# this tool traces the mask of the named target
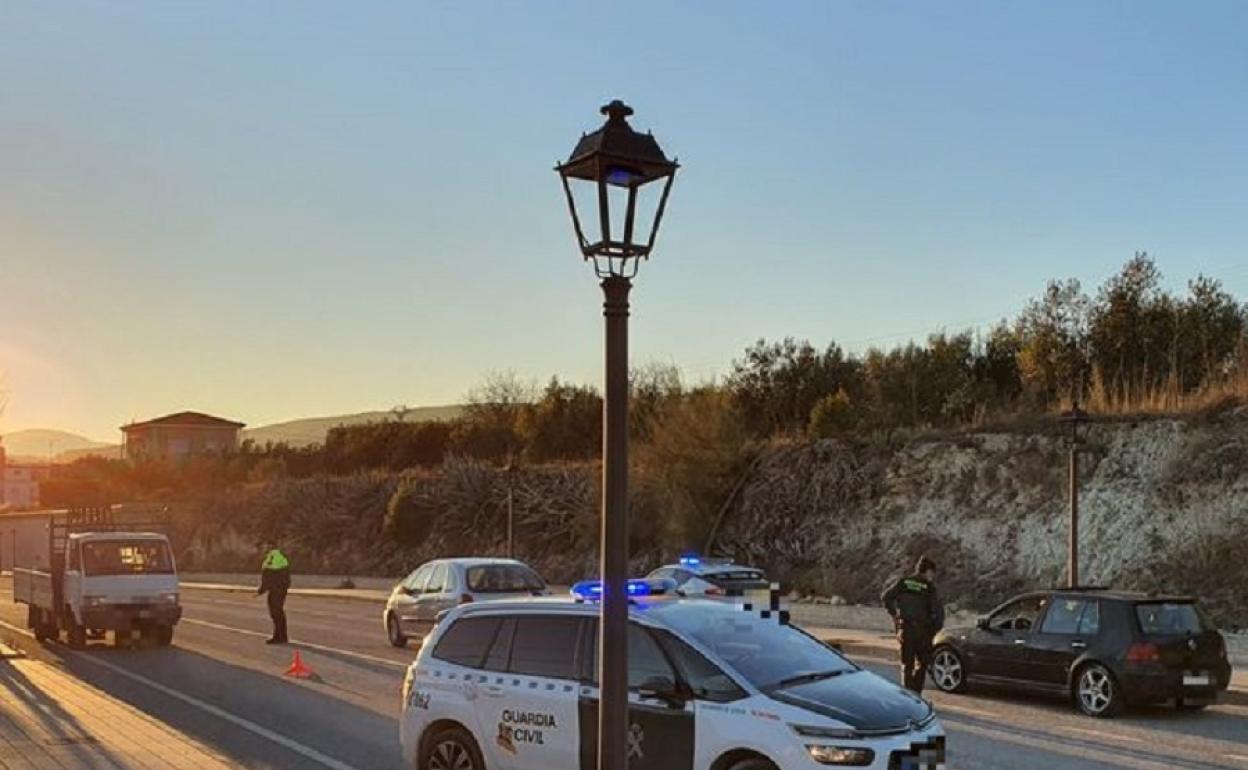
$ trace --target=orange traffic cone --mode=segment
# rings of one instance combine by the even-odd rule
[[[295,649],[292,662],[289,668],[285,671],[284,675],[304,679],[314,678],[316,675],[302,660],[300,651]]]

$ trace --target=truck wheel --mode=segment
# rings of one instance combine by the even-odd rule
[[[155,627],[155,637],[156,643],[160,646],[168,646],[172,643],[174,631],[173,625],[159,625]]]
[[[87,629],[81,624],[75,623],[69,627],[67,637],[68,645],[74,649],[80,649],[85,648],[86,644]]]

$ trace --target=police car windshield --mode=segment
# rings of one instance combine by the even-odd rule
[[[688,635],[734,668],[760,691],[858,670],[855,666],[829,647],[794,626],[780,624],[775,618],[765,619],[753,612],[725,607],[721,609],[695,608],[686,605],[663,608],[662,620],[677,630]]]

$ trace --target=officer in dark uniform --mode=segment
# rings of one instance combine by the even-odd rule
[[[267,594],[268,607],[274,630],[271,638],[266,640],[266,644],[284,644],[288,642],[286,617],[284,611],[284,604],[290,585],[290,562],[274,542],[268,542],[266,546],[266,553],[262,565],[260,586],[256,595]]]
[[[943,605],[935,584],[936,566],[926,555],[919,559],[915,569],[915,574],[898,579],[881,595],[883,605],[893,619],[900,644],[901,666],[903,685],[917,694],[922,692],[931,655],[933,637],[943,627],[944,619]]]

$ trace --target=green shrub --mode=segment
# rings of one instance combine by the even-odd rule
[[[830,438],[853,430],[858,422],[857,414],[849,396],[843,388],[834,394],[826,396],[818,401],[811,411],[807,434],[812,438]]]
[[[431,533],[436,522],[438,512],[434,506],[424,497],[420,482],[414,479],[405,479],[399,486],[389,500],[383,524],[383,534],[387,539],[406,547],[415,547],[421,545]]]

